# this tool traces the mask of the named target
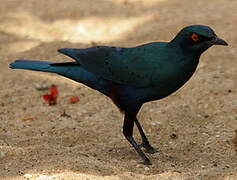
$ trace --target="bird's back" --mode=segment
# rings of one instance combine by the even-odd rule
[[[157,81],[157,77],[160,78],[167,76],[167,73],[173,68],[173,62],[169,59],[177,58],[174,50],[167,47],[168,43],[164,42],[155,42],[131,48],[121,48],[105,46],[99,46],[91,48],[83,49],[63,49],[58,51],[67,55],[70,54],[74,56],[73,58],[77,60],[84,69],[115,83],[123,84],[132,86],[137,87],[148,87],[155,84],[154,80]]]

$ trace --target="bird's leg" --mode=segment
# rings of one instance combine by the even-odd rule
[[[134,120],[138,129],[142,139],[142,142],[140,146],[144,147],[147,153],[151,153],[152,154],[156,152],[157,152],[157,150],[151,146],[141,126],[137,118],[136,119],[136,116]]]
[[[135,149],[142,159],[143,160],[143,164],[148,165],[152,164],[151,163],[147,156],[144,153],[136,142],[133,137],[133,133],[134,121],[135,119],[133,115],[129,115],[126,113],[125,113],[123,129],[123,133],[126,138],[129,142]]]

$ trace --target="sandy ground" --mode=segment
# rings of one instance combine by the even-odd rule
[[[235,151],[237,139],[234,140],[237,127],[237,79],[237,33],[237,0],[200,0],[196,1],[184,0],[148,0],[66,0],[49,0],[45,1],[31,0],[1,0],[0,13],[0,120],[0,179],[13,180],[46,180],[104,179],[108,180],[129,179],[159,180],[178,179],[199,179],[232,180],[237,179],[237,156]],[[54,61],[64,61],[70,59],[57,53],[57,49],[64,47],[75,47],[82,48],[97,44],[101,45],[105,44],[128,47],[156,40],[169,40],[183,27],[192,24],[205,24],[213,27],[218,35],[226,40],[231,45],[227,47],[214,47],[208,50],[202,57],[198,70],[188,83],[180,90],[171,96],[162,100],[145,104],[139,114],[139,118],[153,146],[157,147],[159,152],[149,156],[154,165],[146,166],[138,163],[140,159],[122,135],[122,115],[108,98],[84,86],[53,74],[16,70],[10,70],[7,65],[15,59],[42,59]],[[40,87],[50,86],[55,83],[59,88],[59,97],[57,106],[48,106],[43,100],[41,96],[48,92],[36,90]],[[72,95],[80,96],[80,102],[73,104],[68,103],[68,98]],[[71,117],[62,116],[64,111]],[[135,137],[139,138],[137,130],[135,130]]]

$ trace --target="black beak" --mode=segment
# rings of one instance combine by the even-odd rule
[[[211,40],[211,43],[214,45],[219,45],[228,46],[228,43],[222,39],[216,36],[215,38]]]

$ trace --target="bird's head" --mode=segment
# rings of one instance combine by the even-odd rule
[[[213,45],[222,45],[227,46],[228,44],[222,39],[220,39],[210,27],[202,25],[190,25],[192,26],[188,26],[182,29],[170,43],[173,45],[181,47],[185,52],[198,53],[202,53],[206,50]]]

